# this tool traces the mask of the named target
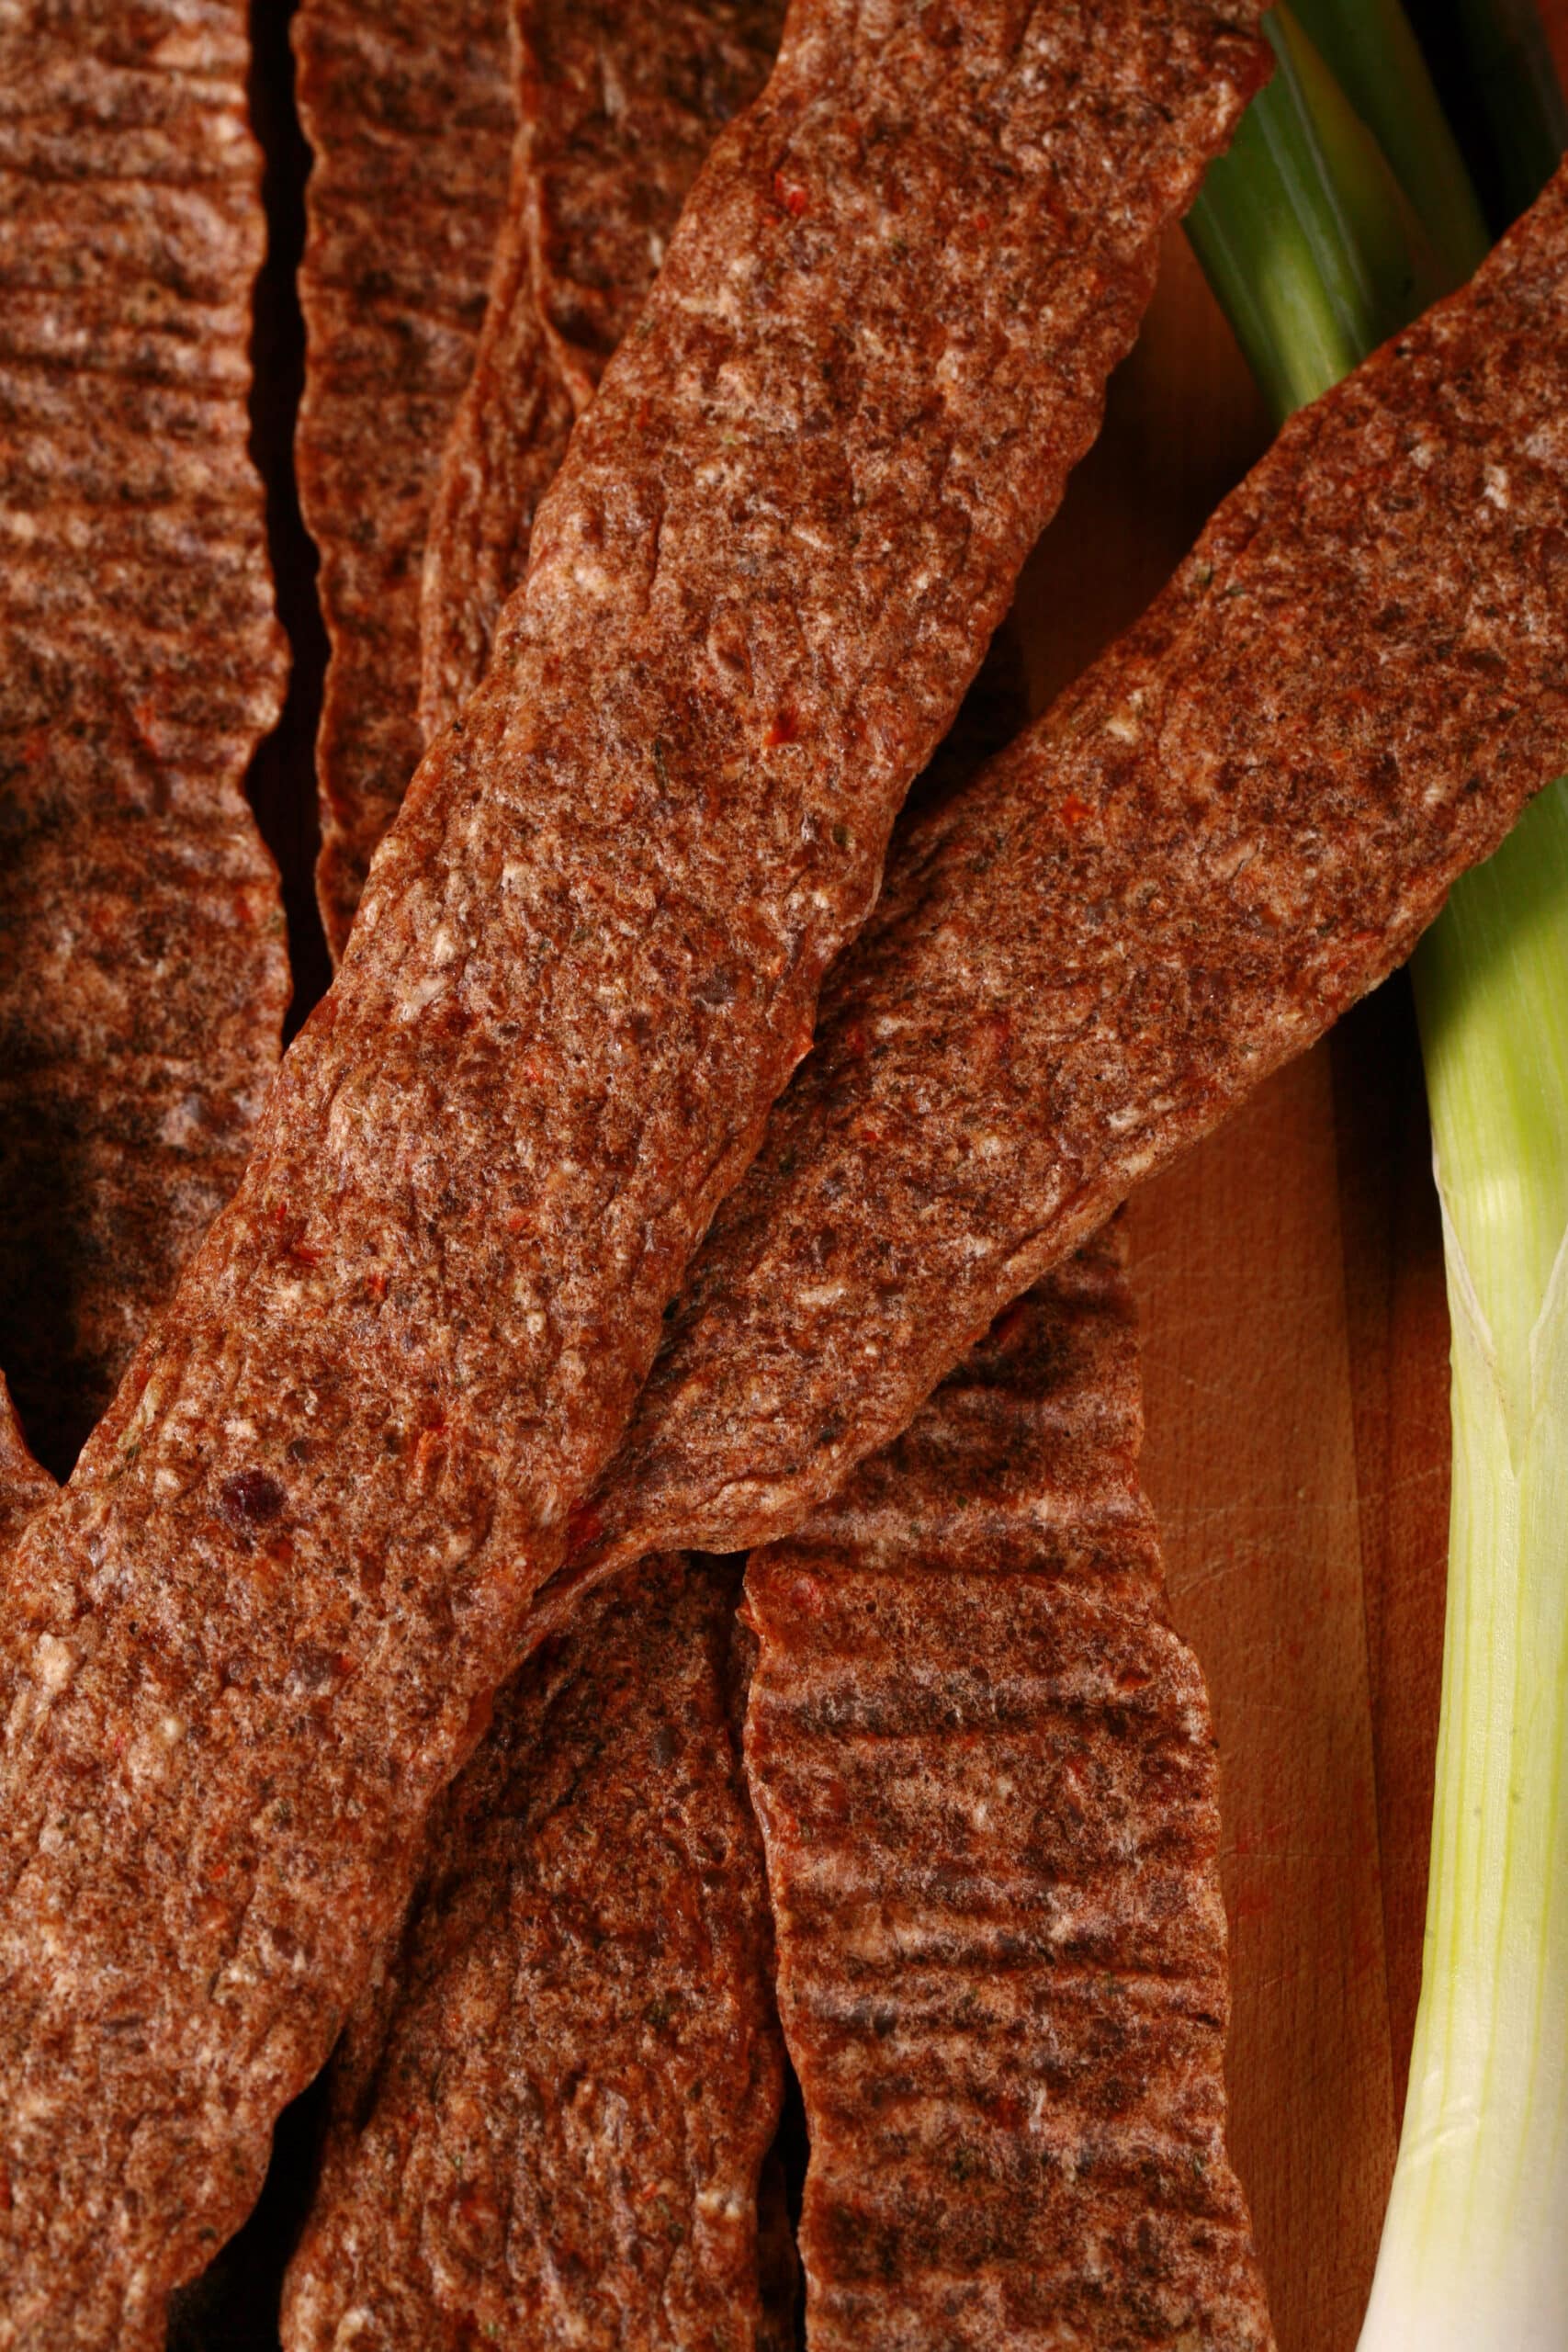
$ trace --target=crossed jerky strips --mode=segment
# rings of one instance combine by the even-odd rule
[[[952,1276],[992,1235],[1077,1233],[1146,1161],[1146,1141],[1108,1112],[1072,1167],[1067,1213],[1049,1122],[1061,1024],[1020,1022],[1016,1054],[982,1050],[1010,973],[1015,1007],[1048,1000],[1062,923],[1095,938],[1115,903],[1096,907],[1078,842],[1099,735],[1122,744],[1126,701],[1165,715],[1207,661],[1242,707],[1268,695],[1257,743],[1307,709],[1296,762],[1325,772],[1315,798],[1257,755],[1258,789],[1281,792],[1274,809],[1232,786],[1234,824],[1276,873],[1319,844],[1325,801],[1340,846],[1310,913],[1272,935],[1227,846],[1218,884],[1195,863],[1166,936],[1203,944],[1225,1022],[1193,1052],[1183,996],[1162,990],[1166,1028],[1141,1050],[1189,1057],[1145,1108],[1165,1157],[1383,972],[1557,759],[1564,614],[1554,533],[1565,450],[1549,425],[1563,371],[1564,187],[1558,184],[1474,283],[1311,412],[1227,503],[1162,603],[1044,721],[897,851],[882,909],[829,982],[818,1050],[775,1111],[761,1154],[696,1260],[669,1346],[601,1498],[596,1541],[539,1595],[531,1640],[581,1606],[581,1586],[664,1528],[732,1544],[795,1526],[865,1426],[831,1418],[872,1382],[860,1335],[884,1332],[895,1398],[961,1353],[971,1295]],[[1119,2278],[1150,2277],[1151,2241],[1127,2271],[1081,2263],[1085,2233],[1156,2231],[1161,2310],[1178,2333],[1197,2310],[1216,2344],[1269,2341],[1241,2202],[1220,2145],[1218,2056],[1225,1996],[1213,1925],[1212,1782],[1192,1666],[1159,1625],[1153,1537],[1131,1478],[1137,1385],[1113,1241],[1104,1237],[999,1329],[894,1445],[748,1575],[763,1647],[748,1744],[770,1849],[786,2020],[813,2134],[804,2233],[814,2339],[852,2345],[869,2325],[997,2327],[1066,2312],[1103,2326]],[[1030,1951],[1071,1930],[1044,1975],[1051,2032],[1032,2050],[1011,1980],[987,1993],[973,2044],[933,2090],[926,2040],[948,2056],[990,1921],[965,1914],[966,1855],[927,1863],[939,1826],[916,1819],[883,1744],[924,1736],[921,1693],[946,1677],[965,1724],[962,1659],[988,1662],[973,1737],[1041,1742],[1097,1800],[1066,1820],[1058,1882],[1032,1855],[1015,1872]],[[476,2075],[507,2069],[521,2018],[431,2075],[446,2033],[434,1978],[389,2026],[403,2068],[361,2126],[340,2132],[335,2173],[296,2277],[298,2352],[318,2342],[303,2298],[327,2297],[333,2234],[355,2221],[356,2292],[427,2331],[452,2289],[412,2267],[374,2170],[398,2136],[424,2161]],[[1174,2014],[1153,2030],[1138,1973],[1148,1868],[1168,1869],[1184,1845],[1182,1966],[1166,1986]],[[1155,842],[1160,799],[1195,775],[1186,732],[1165,771],[1153,719],[1116,776]],[[1077,1678],[1105,1675],[1112,1712],[1137,1687],[1136,1722],[1102,1749],[1058,1743]],[[987,2087],[995,2044],[1009,2048],[1009,2089],[1032,2068],[1049,2074],[1057,2117],[1044,2141],[1008,2120]],[[865,1934],[855,1906],[920,1898],[929,1951],[908,1967]],[[920,1759],[944,1826],[990,1774],[941,1744]],[[1096,2068],[1108,2046],[1145,2088],[1117,2126],[1096,2110]],[[505,1870],[474,1854],[460,1898],[505,1936]],[[1440,546],[1447,588],[1398,630],[1408,574]],[[1403,706],[1426,628],[1446,665],[1413,728]],[[1377,695],[1351,659],[1375,592],[1385,596]],[[1190,1785],[1179,1804],[1137,1795],[1140,1755],[1156,1777],[1176,1749]],[[491,2186],[521,2216],[533,2194],[521,2143]],[[1075,1971],[1115,1945],[1114,1994],[1099,2011]],[[866,1046],[928,1003],[932,1015],[901,1058]],[[1380,855],[1390,862],[1373,915],[1343,877]],[[1119,1883],[1110,1815],[1138,1827],[1136,1871]],[[1118,955],[1151,954],[1161,935],[1145,913],[1111,939]],[[1277,673],[1270,633],[1289,613],[1299,683]],[[520,1700],[506,1694],[486,1752],[511,1753]],[[786,1467],[761,1497],[729,1469],[771,1457]],[[1047,1408],[1043,1484],[1034,1488],[1029,1402]],[[876,1737],[841,1745],[846,1690]],[[899,1321],[882,1287],[892,1267],[918,1302]],[[1011,1145],[983,1187],[956,1179],[994,1159],[975,1138]],[[1224,625],[1196,651],[1187,627],[1195,605]],[[1065,1881],[1087,1864],[1101,1877],[1075,1910]],[[1389,762],[1419,743],[1424,761],[1392,791]],[[1366,723],[1348,746],[1334,680]],[[1359,537],[1341,510],[1377,484]],[[845,1816],[812,1811],[821,1770]],[[1022,1467],[1021,1493],[991,1493],[1007,1465]],[[856,2030],[878,2003],[893,2040]],[[930,2128],[908,2143],[910,2084]],[[770,1378],[794,1338],[796,1382]],[[755,1301],[773,1315],[761,1352]]]
[[[1067,2324],[1086,2345],[1128,2341],[1272,2352],[1247,2206],[1224,2149],[1223,2041],[1228,2007],[1213,1736],[1197,1662],[1164,1623],[1157,1544],[1135,1474],[1143,1401],[1121,1235],[1113,1223],[1008,1313],[891,1447],[869,1460],[795,1541],[752,1555],[745,1592],[761,1645],[747,1713],[746,1767],[766,1840],[780,1996],[811,2138],[801,2231],[808,2341],[820,2350],[1036,2342]],[[646,1562],[587,1598],[498,1700],[492,1731],[434,1815],[424,1877],[399,1951],[360,2006],[333,2061],[326,2157],[284,2302],[285,2352],[327,2352],[359,2327],[385,2352],[463,2343],[624,2340],[739,2352],[768,2342],[754,2184],[770,2115],[752,1913],[762,1910],[760,1857],[725,1814],[729,1744],[705,1707],[701,1610],[713,1565]]]
[[[579,1521],[573,1578],[651,1549],[694,1543],[725,1552],[785,1533],[864,1455],[894,1435],[1000,1307],[1100,1222],[1140,1178],[1191,1141],[1406,957],[1459,874],[1491,853],[1530,797],[1561,770],[1568,734],[1568,166],[1474,277],[1296,419],[1228,500],[1147,615],[961,794],[897,842],[874,916],[825,987],[814,1052],[774,1109],[755,1159],[704,1243],[615,1464]]]
[[[169,2287],[200,2268],[255,2194],[276,2112],[315,2071],[407,1890],[419,1826],[517,1654],[534,1590],[563,1556],[567,1517],[606,1462],[654,1353],[663,1305],[810,1034],[820,973],[868,910],[896,805],[956,707],[1147,300],[1160,227],[1183,208],[1264,70],[1251,5],[866,10],[822,0],[794,12],[771,85],[705,166],[637,332],[609,368],[536,525],[530,568],[488,684],[423,765],[373,872],[338,982],[284,1064],[238,1195],[218,1221],[62,1496],[23,1536],[9,1587],[0,1771],[0,2159],[1,2345],[154,2344]]]

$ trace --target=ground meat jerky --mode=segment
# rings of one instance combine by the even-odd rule
[[[261,486],[247,455],[251,288],[264,243],[257,155],[245,124],[246,17],[239,0],[163,0],[125,11],[87,0],[19,0],[0,16],[0,1351],[35,1449],[64,1469],[198,1235],[236,1183],[278,1043],[288,982],[276,879],[243,795],[249,756],[279,709],[287,658],[272,608]]]
[[[485,684],[426,759],[378,855],[339,976],[274,1083],[246,1177],[91,1442],[71,1488],[21,1539],[0,1643],[0,2160],[1,2346],[152,2342],[168,2286],[199,2267],[254,2193],[274,2115],[324,2057],[375,1948],[407,1895],[419,1827],[519,1652],[533,1592],[563,1556],[568,1516],[608,1457],[655,1351],[662,1306],[810,1035],[819,975],[869,906],[895,806],[953,713],[1148,291],[1156,225],[1182,204],[1262,67],[1249,7],[1179,0],[917,9],[801,0],[767,93],[716,145],[642,315],[571,439]]]
[[[785,2034],[804,2096],[811,2144],[800,2236],[813,2352],[930,2352],[1066,2345],[1259,2352],[1272,2342],[1243,2194],[1224,2154],[1223,2046],[1228,2007],[1214,1763],[1206,1699],[1196,1660],[1164,1622],[1157,1541],[1134,1474],[1141,1418],[1135,1334],[1113,1235],[1071,1260],[1008,1316],[890,1451],[871,1460],[794,1541],[752,1555],[746,1608],[759,1638],[745,1751],[768,1858]]]
[[[317,751],[322,839],[318,887],[330,948],[340,955],[371,854],[400,800],[423,747],[416,718],[421,568],[431,498],[446,433],[472,366],[504,198],[515,118],[505,0],[302,0],[294,26],[300,115],[315,157],[307,188],[307,243],[299,285],[307,324],[307,375],[296,444],[301,511],[321,552],[320,593],[331,647]]]
[[[718,1213],[605,1487],[579,1519],[580,1569],[680,1542],[729,1549],[784,1532],[897,1428],[995,1311],[1103,1217],[1143,1173],[1186,1144],[1405,956],[1459,873],[1494,847],[1527,798],[1562,767],[1568,733],[1568,177],[1561,176],[1475,280],[1296,420],[1220,513],[1151,612],[1025,736],[897,848],[876,918],[826,989],[814,1053],[780,1104],[745,1182]]]
[[[587,406],[607,359],[636,319],[688,189],[717,130],[759,92],[779,42],[783,0],[660,0],[633,8],[624,0],[518,0],[519,126],[509,196],[475,368],[448,440],[433,509],[423,589],[421,727],[428,742],[452,719],[483,675],[500,607],[523,576],[534,513],[559,462],[575,415]]]
[[[771,1988],[771,1941],[760,1851],[728,1718],[734,1569],[672,1559],[647,1564],[592,1598],[567,1635],[539,1651],[499,1703],[495,1731],[444,1803],[438,1856],[394,1964],[399,2003],[389,2030],[350,2039],[315,2208],[291,2273],[282,2335],[289,2352],[328,2352],[353,2342],[434,2352],[493,2342],[750,2352],[761,2340],[758,2177],[779,2119],[783,2067]]]

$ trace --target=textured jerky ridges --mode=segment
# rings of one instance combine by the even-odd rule
[[[6,805],[0,884],[0,1189],[6,1206],[0,1260],[0,1348],[35,1446],[62,1468],[104,1406],[150,1316],[239,1175],[278,1046],[288,980],[276,877],[243,796],[247,763],[279,707],[287,655],[273,613],[261,486],[247,455],[251,289],[264,243],[257,155],[245,126],[246,14],[239,0],[164,0],[122,11],[88,0],[20,0],[0,21],[0,786]]]
[[[813,2352],[935,2352],[1062,2344],[1260,2352],[1272,2342],[1244,2199],[1224,2154],[1223,2050],[1228,1993],[1218,1879],[1215,1774],[1206,1699],[1196,1661],[1164,1623],[1156,1539],[1134,1476],[1141,1412],[1134,1333],[1114,1237],[1104,1237],[1016,1307],[887,1453],[870,1460],[795,1540],[752,1555],[746,1610],[760,1639],[745,1742],[777,1927],[780,2004],[812,2142],[800,2234]]]
[[[21,1539],[0,1634],[0,2150],[10,2181],[0,2209],[1,2345],[151,2343],[168,2287],[197,2268],[254,2194],[276,2112],[317,2069],[409,1884],[419,1826],[474,1737],[474,1713],[515,1663],[533,1592],[563,1555],[567,1515],[607,1461],[656,1349],[662,1308],[811,1031],[818,978],[871,902],[892,813],[969,679],[1149,289],[1156,227],[1186,199],[1262,67],[1263,44],[1192,0],[855,13],[844,0],[805,0],[768,92],[715,146],[641,317],[570,441],[486,684],[425,761],[379,854],[336,984],[283,1063],[243,1181],[91,1441],[72,1487]],[[43,1642],[68,1645],[70,1676],[44,1679]]]
[[[777,2123],[783,2081],[761,1859],[727,1716],[735,1572],[714,1564],[649,1563],[591,1600],[567,1636],[540,1651],[499,1702],[494,1731],[443,1804],[438,1867],[415,1908],[395,1964],[396,2022],[374,2002],[342,2062],[320,2192],[290,2278],[282,2332],[288,2352],[327,2352],[351,2336],[388,2352],[462,2352],[484,2341],[752,2352],[761,2322],[758,2175]]]
[[[1494,847],[1526,800],[1561,768],[1568,729],[1568,178],[1561,176],[1474,281],[1295,421],[1215,519],[1145,619],[988,771],[897,845],[874,922],[825,988],[815,1051],[778,1106],[748,1177],[719,1212],[604,1491],[581,1522],[584,1566],[687,1542],[723,1551],[783,1533],[894,1430],[1000,1306],[1100,1221],[1140,1176],[1196,1136],[1406,956],[1458,875]]]
[[[431,514],[422,598],[421,732],[429,742],[451,721],[482,677],[500,609],[523,576],[534,513],[558,464],[576,413],[588,405],[604,364],[637,317],[685,196],[715,135],[761,87],[783,28],[783,0],[660,0],[631,9],[621,0],[519,0],[516,20],[520,93],[511,189],[472,376],[448,438]]]
[[[429,509],[445,438],[472,365],[505,197],[514,113],[505,0],[303,0],[294,25],[299,112],[315,157],[307,187],[307,243],[299,284],[308,333],[308,365],[296,449],[302,514],[321,554],[321,595],[331,648],[317,752],[322,842],[318,884],[329,945],[340,955],[372,852],[399,804],[423,747],[416,720],[421,569]]]

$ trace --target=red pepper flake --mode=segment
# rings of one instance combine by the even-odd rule
[[[423,1480],[433,1463],[445,1455],[447,1429],[444,1419],[421,1430],[414,1448],[414,1473],[417,1479]]]
[[[982,233],[987,233],[991,230],[992,222],[990,214],[985,210],[979,210],[974,217],[974,225],[976,231]]]
[[[773,748],[796,741],[798,735],[798,721],[795,712],[786,706],[775,715],[764,736],[764,748]]]
[[[301,1238],[298,1238],[288,1245],[288,1255],[296,1263],[307,1269],[314,1269],[321,1263],[323,1253],[320,1248]]]
[[[775,204],[792,218],[798,219],[804,215],[808,206],[808,193],[806,187],[798,183],[786,179],[783,171],[775,171],[773,178],[773,197]]]
[[[869,1047],[869,1037],[863,1023],[856,1022],[849,1024],[842,1033],[842,1050],[847,1057],[856,1059],[864,1058]]]
[[[1069,792],[1062,803],[1060,811],[1064,823],[1075,828],[1085,820],[1091,813],[1089,806],[1075,792]]]
[[[378,1271],[369,1274],[366,1281],[366,1289],[368,1295],[373,1301],[378,1303],[385,1299],[388,1288],[388,1279],[386,1273]]]

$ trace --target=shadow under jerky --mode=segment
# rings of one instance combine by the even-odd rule
[[[555,2343],[678,2352],[756,2352],[763,2338],[758,2177],[778,2121],[782,2076],[761,1860],[729,1723],[735,1566],[671,1558],[645,1564],[592,1598],[568,1632],[540,1650],[499,1701],[493,1731],[442,1804],[429,1876],[386,1974],[353,2021],[334,2067],[323,2177],[287,2292],[282,2336],[288,2352],[323,2352],[356,2333],[385,2352],[460,2352],[476,2343]],[[777,2249],[770,2243],[773,2305],[781,2301]]]
[[[251,292],[264,242],[257,154],[245,125],[246,18],[241,0],[108,10],[87,0],[24,0],[0,28],[0,1351],[35,1451],[63,1474],[202,1232],[235,1187],[277,1053],[288,985],[276,876],[243,797],[247,763],[281,706],[287,652],[273,614],[261,487],[247,453]]]
[[[792,1541],[751,1555],[745,1613],[759,1640],[746,1731],[747,1768],[766,1845],[785,2036],[805,2098],[811,2146],[799,2237],[813,2352],[952,2352],[1053,2343],[1261,2352],[1273,2344],[1244,2199],[1224,2151],[1224,2040],[1229,2000],[1219,1881],[1216,1774],[1206,1698],[1198,1664],[1165,1622],[1157,1538],[1135,1474],[1142,1417],[1136,1336],[1114,1227],[1013,1307],[892,1447],[866,1463]]]

